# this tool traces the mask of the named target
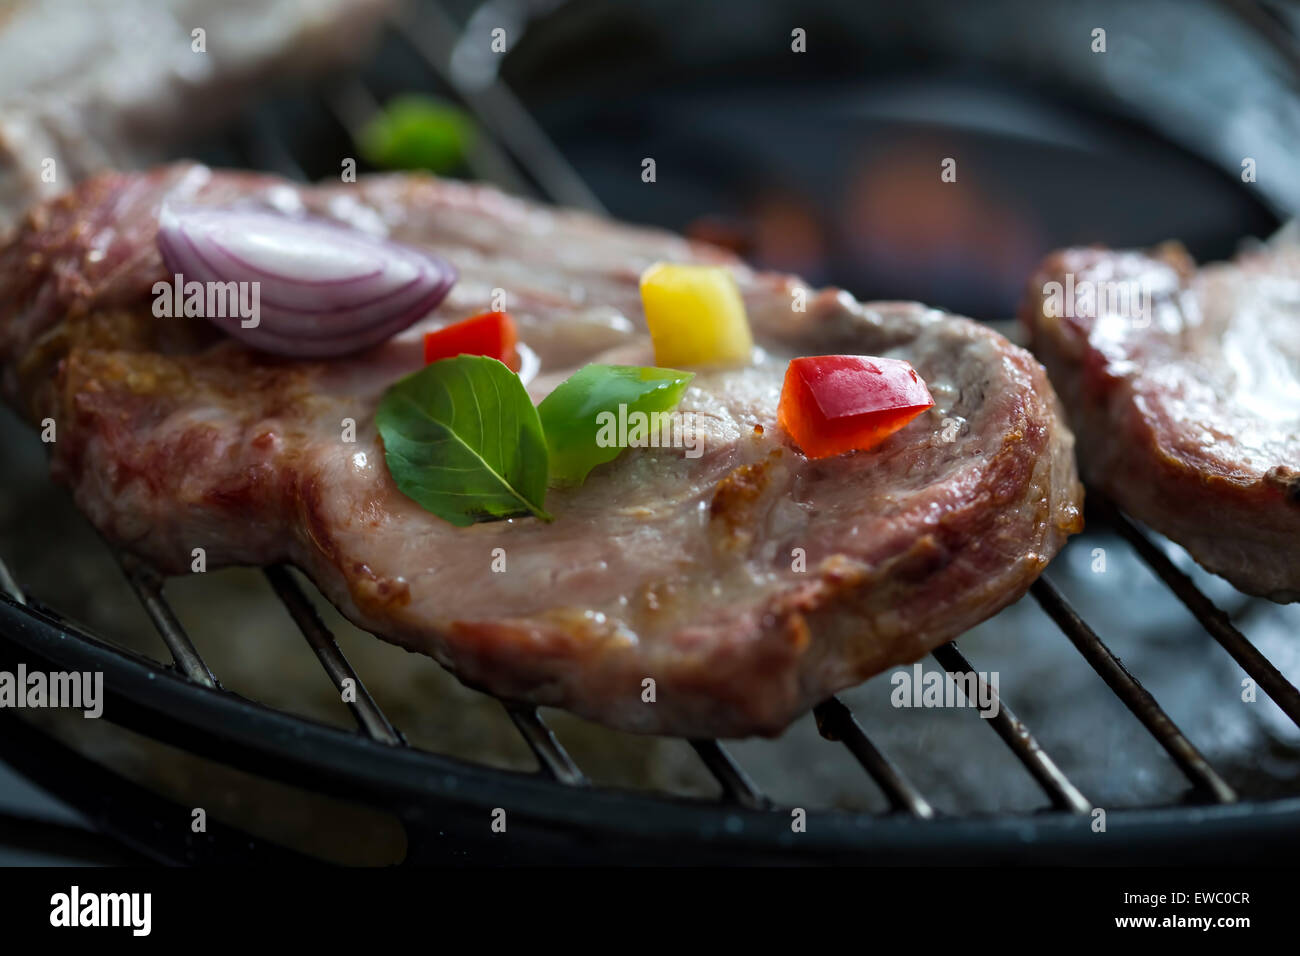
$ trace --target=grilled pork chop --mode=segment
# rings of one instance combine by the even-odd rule
[[[205,548],[208,566],[289,562],[303,569],[352,621],[400,645],[432,655],[468,683],[504,697],[563,707],[622,729],[693,736],[775,734],[807,707],[894,664],[912,661],[1019,598],[1081,520],[1071,438],[1041,366],[1022,350],[974,322],[911,303],[861,304],[835,289],[812,293],[793,277],[752,272],[719,250],[662,233],[529,204],[484,187],[411,176],[375,177],[355,184],[301,187],[270,177],[186,165],[96,178],[31,212],[0,260],[0,357],[5,395],[34,422],[53,418],[52,471],[104,535],[172,574],[190,573],[193,548]],[[454,528],[399,493],[387,471],[372,415],[386,386],[422,365],[421,337],[428,328],[484,310],[499,287],[542,369],[528,384],[534,401],[587,361],[653,364],[638,292],[638,274],[657,259],[725,264],[736,274],[763,357],[750,368],[698,373],[681,404],[701,424],[702,456],[670,448],[629,449],[578,487],[550,492],[551,524],[529,518]],[[196,320],[154,318],[150,287],[167,276],[154,242],[163,197],[200,203],[258,200],[289,212],[305,210],[433,249],[456,265],[461,278],[434,314],[378,348],[345,359],[298,362],[252,351]],[[937,405],[870,451],[811,463],[782,434],[775,415],[786,361],[793,355],[847,352],[906,358],[927,381]],[[344,441],[345,418],[356,421],[356,441]],[[795,311],[796,292],[808,294],[806,311]]]
[[[1300,247],[1277,246],[1242,255],[1233,262],[1199,269],[1181,248],[1169,245],[1150,254],[1074,248],[1050,255],[1030,282],[1022,312],[1036,352],[1044,361],[1079,434],[1081,466],[1087,479],[1134,516],[1183,545],[1200,564],[1247,592],[1285,602],[1300,600]],[[1068,281],[1074,289],[1088,289],[1089,304],[1062,316],[1045,289]]]

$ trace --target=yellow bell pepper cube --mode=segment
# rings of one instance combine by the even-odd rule
[[[640,279],[640,291],[657,365],[666,367],[747,365],[751,360],[753,340],[740,292],[730,271],[722,267],[658,263],[645,270]]]

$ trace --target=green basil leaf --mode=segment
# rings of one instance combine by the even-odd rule
[[[674,369],[593,364],[585,367],[563,382],[540,403],[538,410],[550,453],[552,485],[582,484],[593,467],[615,459],[623,449],[617,442],[601,441],[609,436],[608,428],[602,433],[602,424],[608,426],[610,418],[601,419],[602,413],[609,413],[617,423],[622,404],[628,413],[652,414],[669,411],[676,407],[694,374]]]
[[[463,355],[438,361],[396,382],[383,395],[376,414],[376,425],[383,440],[388,468],[399,489],[427,510],[458,526],[531,514],[548,521],[553,519],[542,508],[547,485],[549,455],[537,413],[519,377],[495,358]]]

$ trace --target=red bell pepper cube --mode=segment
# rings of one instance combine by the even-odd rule
[[[787,368],[778,410],[778,420],[808,458],[818,459],[873,447],[935,404],[925,383],[908,362],[895,359],[846,355],[796,357]]]
[[[425,334],[424,355],[426,364],[440,359],[454,357],[461,354],[483,355],[499,359],[513,371],[519,372],[520,363],[517,348],[517,329],[511,316],[504,312],[487,312]]]

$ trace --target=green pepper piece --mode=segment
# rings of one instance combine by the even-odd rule
[[[358,138],[358,147],[363,157],[374,166],[390,169],[427,169],[437,173],[446,173],[462,167],[475,138],[475,127],[468,115],[454,105],[430,96],[409,94],[395,98],[365,125]]]

